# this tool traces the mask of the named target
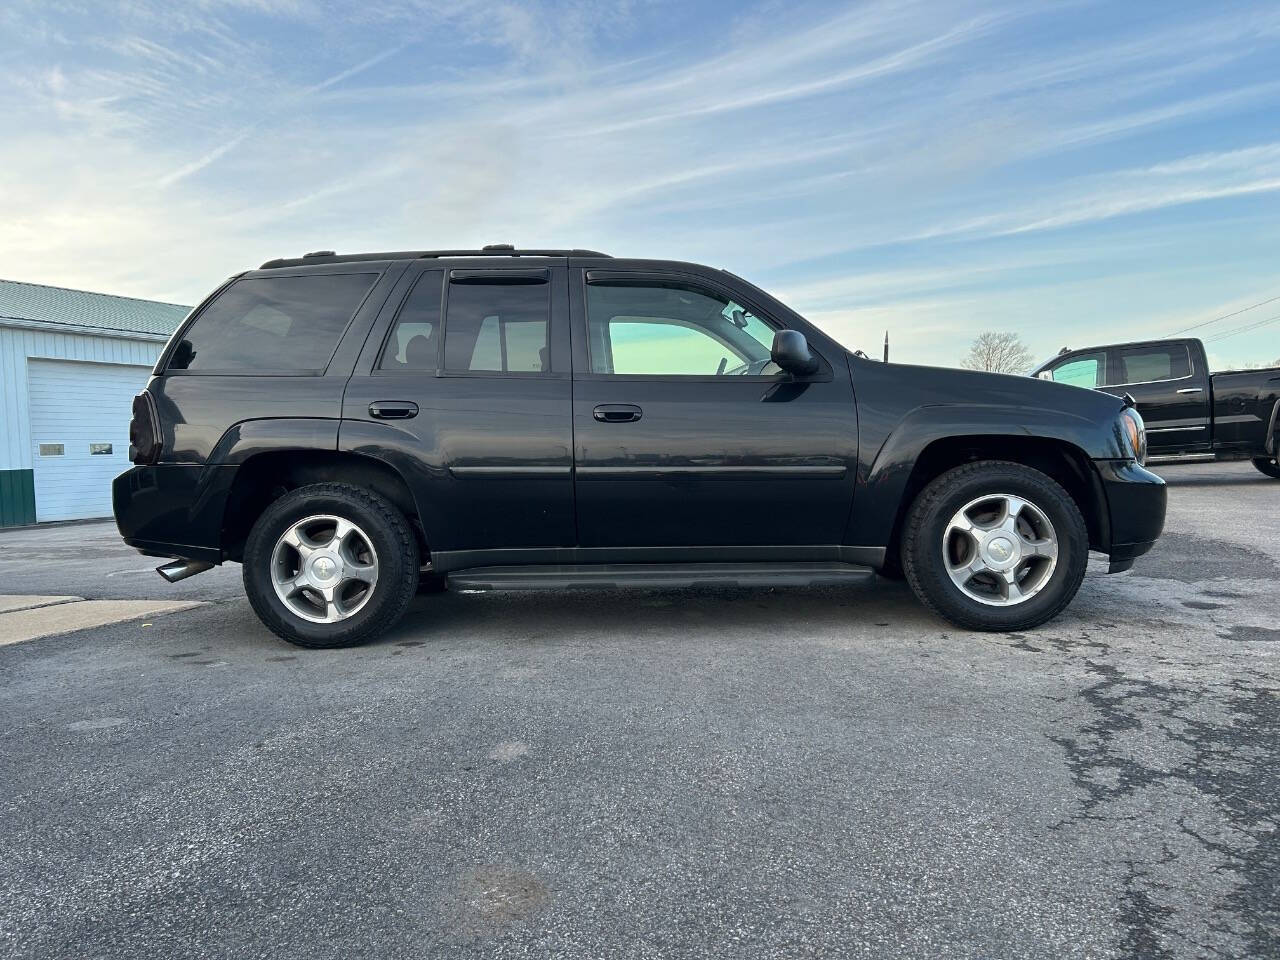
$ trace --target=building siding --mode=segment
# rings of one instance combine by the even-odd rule
[[[5,527],[32,524],[36,522],[33,470],[0,470],[0,527]]]
[[[149,366],[153,366],[164,345],[162,341],[136,339],[125,336],[98,336],[0,325],[0,426],[0,471],[26,471],[29,476],[33,466],[33,456],[28,389],[28,358],[38,358]]]

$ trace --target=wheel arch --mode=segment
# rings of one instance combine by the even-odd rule
[[[222,529],[222,550],[227,559],[240,561],[250,529],[270,504],[291,490],[314,483],[329,482],[347,483],[378,494],[388,500],[404,515],[415,535],[424,563],[428,556],[428,540],[416,502],[406,481],[394,467],[382,460],[356,453],[331,450],[292,449],[265,451],[249,455],[239,464],[226,500]]]
[[[912,502],[928,483],[948,469],[979,460],[999,460],[1019,463],[1041,471],[1060,483],[1076,502],[1086,522],[1091,548],[1105,551],[1110,545],[1110,521],[1106,495],[1087,448],[1099,447],[1105,456],[1111,449],[1100,426],[1058,413],[1051,419],[1033,416],[1039,411],[1022,411],[1019,417],[963,427],[954,422],[954,408],[941,408],[953,414],[939,421],[904,423],[888,439],[868,469],[854,503],[850,535],[865,543],[883,543],[886,548],[885,567],[896,570],[900,561],[899,544],[905,518]]]

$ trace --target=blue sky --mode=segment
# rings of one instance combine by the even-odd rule
[[[1082,2],[701,3],[691,2],[324,2],[320,0],[131,0],[125,3],[8,0],[0,14],[4,69],[0,84],[0,276],[191,303],[227,275],[272,257],[321,248],[355,250],[466,246],[490,242],[598,248],[619,255],[683,258],[725,267],[766,287],[846,343],[876,353],[886,326],[901,362],[957,363],[977,329],[1017,330],[1039,356],[1067,345],[1168,334],[1280,295],[1280,3]],[[1280,348],[1280,299],[1201,328],[1216,366],[1270,362]]]

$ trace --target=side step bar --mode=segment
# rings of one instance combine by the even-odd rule
[[[1212,453],[1202,454],[1180,454],[1148,455],[1146,462],[1150,464],[1202,463],[1218,461],[1218,457]]]
[[[757,563],[599,564],[500,566],[457,570],[447,574],[450,590],[522,590],[631,587],[685,587],[705,585],[768,586],[800,586],[861,583],[875,578],[871,567],[834,562]]]

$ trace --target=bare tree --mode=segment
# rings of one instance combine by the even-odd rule
[[[1018,333],[1008,332],[984,331],[975,338],[968,355],[961,362],[961,366],[969,369],[1001,373],[1020,374],[1028,372],[1033,365],[1034,358],[1030,351],[1021,341]]]

